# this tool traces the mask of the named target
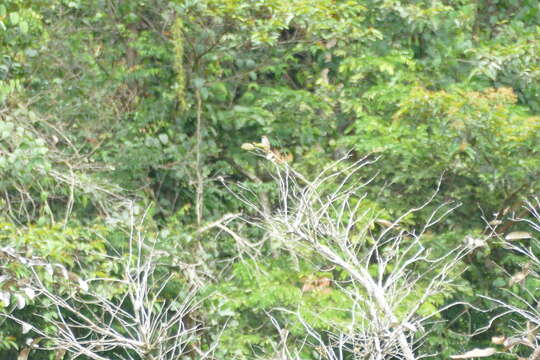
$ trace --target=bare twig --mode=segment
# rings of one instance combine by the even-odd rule
[[[347,163],[344,158],[328,167],[312,180],[299,173],[285,162],[268,154],[273,151],[258,144],[246,147],[268,153],[266,157],[274,163],[280,199],[278,209],[270,215],[256,204],[239,194],[238,198],[257,212],[270,236],[292,252],[316,254],[344,271],[349,277],[348,285],[341,288],[350,299],[353,306],[347,310],[351,318],[348,330],[336,326],[334,331],[329,334],[332,343],[327,342],[297,313],[298,317],[327,359],[343,359],[345,353],[353,355],[354,359],[367,359],[380,360],[394,358],[413,360],[420,358],[415,353],[415,340],[424,330],[423,324],[435,314],[420,316],[420,308],[434,295],[448,288],[455,273],[455,266],[468,250],[464,247],[456,249],[441,257],[436,257],[423,243],[424,234],[457,206],[449,203],[438,206],[419,231],[406,231],[401,224],[402,220],[414,212],[426,209],[432,203],[437,191],[427,202],[405,214],[392,222],[376,236],[368,229],[375,223],[374,212],[362,200],[366,197],[359,192],[373,178],[368,178],[367,182],[358,183],[355,176],[374,161],[366,157],[354,163]]]
[[[186,354],[188,346],[199,328],[197,324],[192,325],[186,320],[188,316],[197,306],[194,297],[196,289],[192,289],[171,299],[164,296],[164,291],[173,279],[173,274],[168,273],[161,275],[157,268],[158,257],[162,256],[156,248],[155,242],[147,240],[142,233],[136,230],[140,225],[133,222],[128,253],[126,257],[120,256],[108,260],[124,265],[123,275],[120,279],[107,278],[81,279],[58,264],[51,264],[41,259],[27,259],[19,255],[13,249],[4,249],[4,256],[23,263],[30,269],[32,275],[26,285],[26,291],[47,299],[56,311],[56,317],[52,319],[42,317],[46,324],[45,328],[39,328],[34,324],[28,324],[8,312],[4,316],[22,325],[27,331],[31,330],[47,341],[44,345],[34,346],[43,350],[66,351],[74,358],[83,355],[94,360],[122,359],[175,360]],[[58,293],[57,286],[51,287],[42,280],[43,272],[54,273],[55,268],[67,281],[76,282],[77,291],[70,294]],[[98,288],[115,289],[116,296],[103,295]],[[211,351],[202,354],[209,355]]]

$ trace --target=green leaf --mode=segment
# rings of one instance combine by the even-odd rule
[[[28,32],[28,23],[25,21],[23,20],[19,22],[19,30],[22,32],[20,33],[27,34]]]
[[[10,20],[10,21],[12,25],[17,25],[19,21],[19,14],[17,12],[13,12],[9,14]]]
[[[162,144],[164,145],[168,144],[169,140],[168,135],[166,134],[159,134],[159,136],[158,137]]]
[[[37,56],[38,52],[36,50],[32,49],[27,49],[26,48],[25,53],[28,57],[33,57]],[[32,120],[32,116],[36,117],[34,116],[36,115],[31,115],[34,113],[29,113],[29,116]]]

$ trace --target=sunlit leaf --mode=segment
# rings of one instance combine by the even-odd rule
[[[481,349],[477,348],[470,351],[460,355],[453,355],[449,357],[452,359],[468,359],[475,358],[488,357],[494,355],[498,351],[494,348],[487,348]]]
[[[529,239],[532,237],[530,233],[522,231],[515,231],[517,232],[512,232],[507,234],[505,237],[506,240],[511,241],[527,239]]]

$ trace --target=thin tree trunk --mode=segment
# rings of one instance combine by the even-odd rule
[[[196,90],[197,110],[196,137],[196,212],[197,226],[200,226],[202,222],[203,211],[204,191],[204,186],[202,172],[201,152],[202,138],[201,130],[202,124],[202,101],[199,88]]]

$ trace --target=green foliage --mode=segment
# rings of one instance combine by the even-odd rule
[[[299,319],[306,321],[319,331],[330,330],[330,325],[347,327],[351,302],[333,283],[334,273],[318,271],[308,262],[294,263],[287,257],[283,256],[275,259],[258,262],[248,261],[234,265],[232,280],[220,283],[213,290],[207,306],[218,316],[216,324],[227,324],[220,340],[224,346],[218,355],[222,357],[250,358],[254,348],[258,354],[271,354],[272,350],[279,342],[279,337],[274,332],[274,328],[269,315],[275,316],[281,324],[287,328],[293,337],[303,337],[305,330]],[[291,313],[280,313],[280,309],[289,309]],[[316,309],[326,309],[322,313]]]
[[[0,225],[0,244],[10,246],[0,248],[0,268],[2,275],[0,283],[0,311],[7,311],[27,323],[47,331],[51,326],[47,324],[50,319],[58,320],[58,315],[48,298],[41,297],[28,285],[33,271],[37,271],[44,285],[67,297],[72,296],[82,288],[89,286],[82,278],[109,277],[119,276],[121,264],[110,262],[105,256],[111,244],[105,241],[105,237],[111,238],[112,229],[97,225],[91,227],[73,226],[68,227],[32,225],[24,229],[4,220]],[[26,341],[36,335],[17,324],[2,319],[3,326],[0,335],[1,346],[6,355],[14,357],[14,350],[21,350]],[[99,290],[105,296],[112,298],[119,291],[118,287],[108,286]],[[41,258],[48,264],[32,269],[32,262],[39,264]],[[36,359],[45,359],[44,354],[34,353]],[[39,317],[35,316],[39,312]]]
[[[168,254],[162,261],[181,281],[202,286],[204,310],[192,315],[194,320],[205,320],[199,347],[207,350],[225,327],[216,353],[217,359],[267,357],[282,341],[268,314],[291,333],[287,344],[297,346],[308,335],[295,316],[275,309],[297,311],[320,332],[331,322],[345,326],[350,315],[344,289],[332,286],[304,291],[322,278],[343,281],[339,268],[329,273],[314,253],[297,258],[261,230],[228,220],[224,224],[230,232],[215,226],[199,233],[196,218],[198,180],[202,180],[203,226],[238,212],[255,222],[258,216],[244,200],[261,204],[272,212],[277,201],[270,168],[241,147],[269,137],[270,149],[303,172],[316,173],[351,150],[351,158],[382,157],[354,182],[367,182],[365,203],[377,221],[361,224],[374,234],[384,230],[379,220],[390,221],[431,197],[440,180],[439,193],[430,207],[404,219],[403,224],[413,230],[441,202],[450,201],[463,204],[431,230],[425,244],[441,255],[469,238],[483,238],[487,221],[499,221],[502,234],[516,227],[504,217],[521,211],[522,200],[539,192],[540,146],[540,12],[536,1],[327,0],[199,1],[162,0],[134,1],[79,0],[75,1],[5,0],[0,5],[0,178],[0,249],[7,247],[62,263],[79,277],[112,276],[119,271],[118,265],[97,261],[99,254],[126,247],[125,225],[130,221],[126,203],[149,209],[143,230],[155,237],[160,250]],[[485,293],[511,302],[507,290],[520,291],[509,285],[504,274],[519,271],[523,258],[490,240],[470,253],[456,273],[457,286],[430,300],[419,316],[458,299],[485,305],[476,295]],[[451,323],[434,325],[422,351],[448,355],[465,347],[485,345],[488,334],[468,342],[459,335],[485,325],[489,315],[461,309],[442,313]],[[0,356],[15,357],[25,343],[19,327],[0,323]],[[246,252],[231,232],[260,247]],[[314,349],[301,349],[302,359],[319,359]],[[14,277],[23,279],[24,267],[11,264]],[[196,142],[197,120],[201,120],[201,145]],[[230,191],[247,191],[246,199],[233,195]],[[495,323],[495,331],[504,331],[503,321]],[[29,305],[37,309],[46,305],[38,301]],[[24,290],[11,289],[25,299]],[[470,320],[456,319],[464,312]],[[196,93],[200,94],[201,107],[199,112]],[[525,287],[534,289],[533,279]]]

